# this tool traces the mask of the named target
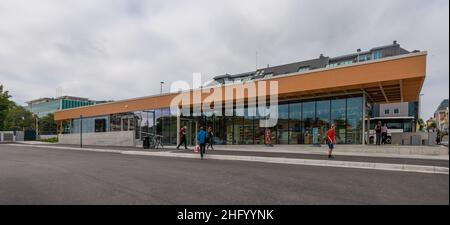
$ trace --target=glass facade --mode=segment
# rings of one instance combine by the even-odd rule
[[[382,50],[376,50],[378,51],[373,51],[372,54],[372,59],[379,59],[383,57],[383,53]]]
[[[283,102],[278,105],[278,121],[276,126],[270,128],[273,144],[325,144],[327,132],[332,123],[336,125],[336,135],[338,143],[355,144],[361,144],[362,136],[362,96],[358,95],[339,98]],[[258,114],[257,107],[249,107],[245,106],[243,116],[238,113],[241,109],[234,109],[234,116],[207,116],[197,114],[190,116],[180,116],[180,126],[187,126],[187,137],[189,145],[194,145],[196,134],[200,126],[213,128],[215,144],[265,144],[265,127],[261,127],[259,123],[263,116]],[[176,144],[178,132],[176,116],[171,115],[169,108],[155,110],[113,114],[108,116],[87,118],[83,118],[83,132],[125,131],[136,130],[136,139],[141,139],[146,133],[155,133],[163,136],[163,144]],[[74,119],[72,123],[72,132],[79,133],[79,119]],[[224,115],[224,108],[222,114]]]
[[[30,106],[28,106],[29,110],[33,113],[37,115],[39,117],[43,117],[55,112],[55,111],[60,110],[60,101],[50,101],[48,102],[43,102],[35,104],[33,104]]]
[[[79,107],[91,105],[93,105],[93,102],[84,101],[70,100],[66,99],[62,99],[62,109],[67,109]]]
[[[53,99],[49,100],[36,103],[32,103],[27,106],[28,110],[35,114],[40,118],[48,115],[54,113],[59,110],[74,108],[79,107],[90,105],[92,105],[95,103],[88,101],[79,101],[75,100],[59,99]]]

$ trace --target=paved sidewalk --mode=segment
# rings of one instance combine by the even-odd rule
[[[247,161],[269,163],[276,163],[298,165],[324,166],[331,167],[355,168],[362,169],[383,170],[409,172],[413,172],[439,174],[449,174],[448,161],[441,161],[422,159],[421,164],[416,161],[406,161],[403,159],[396,159],[392,158],[389,163],[384,159],[378,159],[366,157],[352,158],[339,158],[330,160],[325,157],[321,158],[315,158],[307,157],[303,154],[297,154],[294,156],[286,157],[286,155],[277,155],[271,156],[263,155],[259,152],[254,151],[252,155],[239,154],[243,151],[238,151],[234,154],[221,154],[227,152],[224,150],[216,150],[207,153],[206,159]],[[79,146],[47,145],[27,145],[33,148],[43,148],[69,150],[85,151],[104,152],[132,155],[140,155],[164,157],[174,157],[199,159],[198,154],[193,154],[192,150],[186,151],[175,150],[175,148],[168,148],[161,150],[146,150],[134,148],[130,148],[89,147],[79,148]],[[27,144],[8,144],[11,146],[23,146]],[[212,154],[208,153],[215,152]]]
[[[377,163],[387,163],[400,164],[423,165],[431,165],[436,166],[449,167],[449,160],[442,159],[412,158],[403,158],[385,157],[367,156],[345,155],[334,155],[334,158],[331,160],[344,161],[364,162]],[[212,155],[228,155],[251,156],[273,157],[280,158],[291,158],[304,159],[327,160],[327,153],[314,154],[304,153],[294,153],[272,152],[243,151],[219,150],[207,150],[205,154]],[[169,152],[178,153],[185,153],[198,154],[191,150],[172,150]]]
[[[448,148],[443,146],[395,146],[385,145],[381,146],[367,145],[337,145],[333,152],[334,155],[349,156],[375,157],[415,159],[449,160]],[[273,147],[268,147],[261,145],[218,145],[213,148],[218,151],[250,152],[275,153],[287,153],[311,155],[327,155],[327,146],[323,145],[319,147],[306,145],[276,145]],[[176,149],[175,146],[166,146],[167,149]],[[191,150],[194,147],[190,147]]]
[[[369,145],[337,145],[333,153],[335,156],[358,156],[365,157],[388,158],[419,159],[442,160],[449,160],[448,147],[446,146],[401,146],[385,145],[381,146]],[[275,153],[285,153],[309,155],[327,155],[327,147],[323,145],[319,147],[307,145],[276,145],[273,147],[267,147],[263,145],[215,145],[214,147],[215,151],[236,152]],[[135,151],[161,151],[176,150],[176,146],[164,146],[164,148],[154,149],[144,149],[140,147],[101,146],[88,146],[84,145],[85,148],[114,149],[126,151],[130,150]],[[63,145],[55,143],[47,143],[31,141],[27,141],[25,142],[16,142],[20,144],[44,145],[57,146],[79,147],[79,145]],[[187,147],[192,150],[193,146]]]

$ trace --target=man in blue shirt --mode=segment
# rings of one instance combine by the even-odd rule
[[[206,141],[207,133],[202,126],[201,128],[200,126],[200,130],[197,135],[197,140],[200,147],[200,151],[201,159],[203,159],[203,155],[205,154]]]

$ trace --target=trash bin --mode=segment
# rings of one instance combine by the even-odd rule
[[[145,138],[144,136],[143,143],[143,148],[145,149],[149,149],[150,147],[150,139],[147,135]]]

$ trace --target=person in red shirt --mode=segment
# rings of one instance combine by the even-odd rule
[[[336,144],[335,135],[335,126],[336,125],[332,124],[330,129],[328,131],[327,138],[327,142],[329,149],[328,154],[328,158],[335,158],[332,156],[332,152],[335,144]]]
[[[180,142],[178,146],[177,147],[178,150],[179,148],[183,143],[185,148],[185,149],[189,149],[187,148],[186,133],[186,126],[185,126],[181,128],[179,132],[180,140]]]

